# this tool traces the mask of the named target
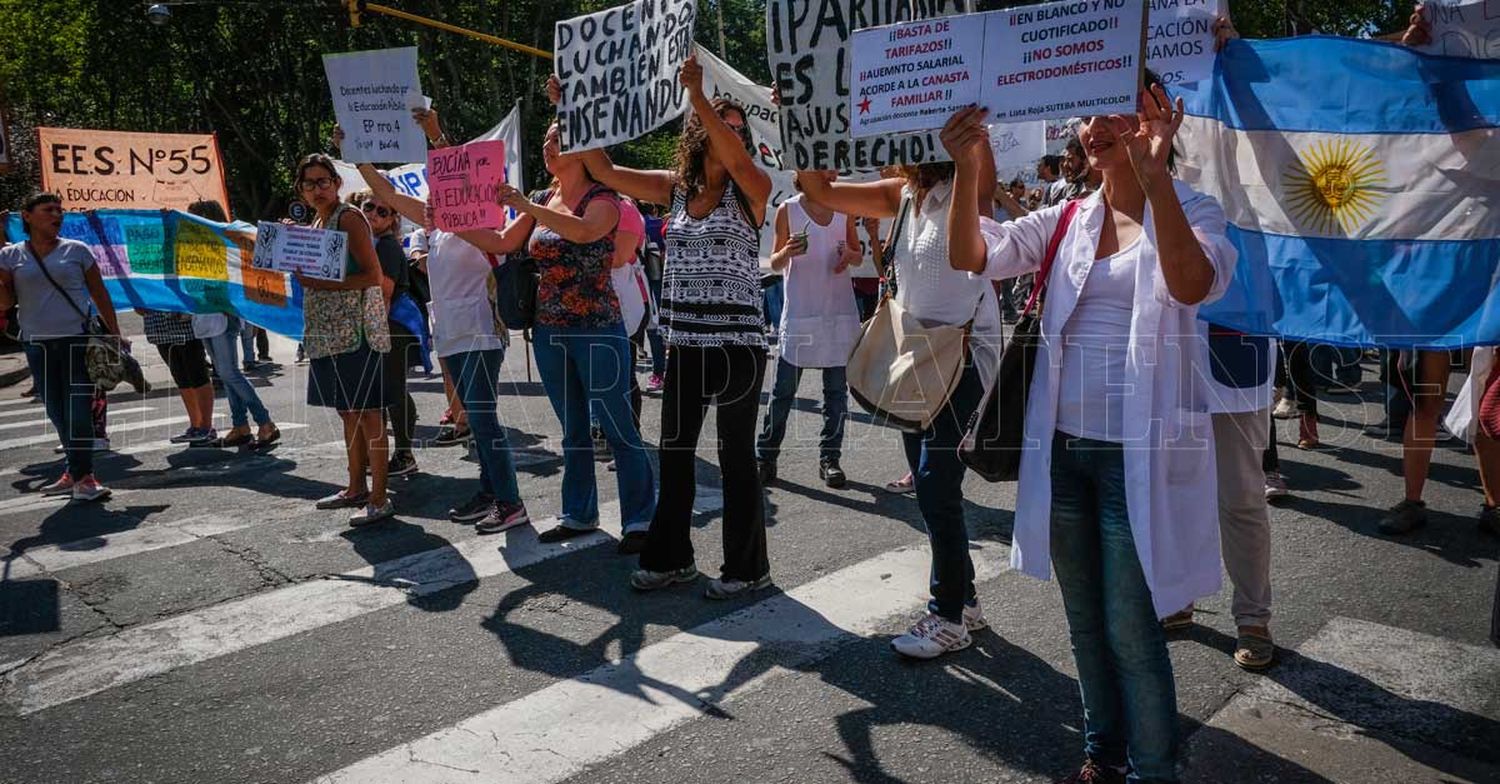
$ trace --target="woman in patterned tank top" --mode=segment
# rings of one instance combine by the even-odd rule
[[[728,99],[710,100],[704,91],[702,67],[690,56],[680,74],[693,108],[678,142],[675,170],[640,171],[614,165],[601,149],[581,154],[593,179],[638,201],[669,206],[672,216],[666,228],[666,258],[660,307],[661,329],[670,348],[663,396],[659,503],[632,586],[644,591],[697,579],[690,536],[697,441],[709,401],[715,402],[724,497],[724,563],[720,577],[709,582],[709,598],[726,598],[770,586],[761,490],[756,468],[754,442],[766,355],[759,278],[759,227],[763,224],[772,182],[752,159],[744,109]],[[548,94],[556,103],[561,88],[555,78],[548,81]]]

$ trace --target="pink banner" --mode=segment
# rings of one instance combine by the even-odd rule
[[[460,231],[502,227],[505,222],[505,210],[497,202],[498,189],[505,181],[505,149],[503,141],[475,141],[461,146],[429,150],[427,167],[430,203],[433,208],[435,226],[442,231]]]

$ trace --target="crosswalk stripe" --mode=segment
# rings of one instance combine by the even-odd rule
[[[317,779],[315,784],[452,784],[456,782],[552,784],[624,752],[677,725],[702,715],[706,705],[725,702],[762,684],[774,673],[822,658],[833,647],[852,638],[869,636],[889,619],[921,607],[927,600],[928,549],[921,547],[890,551],[647,647],[617,663],[605,665],[576,678],[558,683]],[[1005,546],[976,541],[973,554],[977,580],[991,579],[1003,570]],[[761,674],[731,682],[749,656],[763,657],[769,649],[774,660]]]
[[[111,424],[109,431],[112,436],[119,433],[150,429],[188,422],[188,417],[184,415],[180,415],[123,424]],[[9,439],[0,441],[0,450],[57,443],[58,437],[54,434],[43,435]]]
[[[136,445],[112,450],[113,454],[124,456],[133,456],[158,451],[165,451],[175,449],[188,449],[187,445],[172,443],[168,440],[164,439],[160,441]],[[284,432],[307,428],[309,424],[299,423],[287,423],[277,422],[277,428]],[[333,443],[342,444],[342,441]]]
[[[28,495],[10,498],[0,501],[0,516],[24,513],[63,507],[72,503],[70,495],[44,496],[37,494]],[[112,489],[110,498],[116,500],[139,491],[127,489]]]
[[[33,404],[40,406],[40,402],[36,402],[34,398],[11,398],[9,399],[0,399],[0,407],[7,408],[14,406],[30,405]]]
[[[0,418],[9,418],[23,416],[33,416],[37,417],[39,421],[46,421],[45,411],[39,403],[34,409],[29,407],[25,408],[18,408],[0,409]]]
[[[7,675],[0,687],[0,701],[25,715],[177,669],[313,630],[402,603],[411,595],[421,596],[498,575],[611,541],[597,534],[554,544],[540,544],[534,531],[551,527],[544,521],[533,530],[519,529],[502,539],[481,537],[383,562],[364,569],[297,584],[126,629],[109,637],[85,638],[61,645]],[[618,500],[600,505],[601,530],[617,537],[620,532]]]
[[[11,422],[0,424],[0,430],[6,430],[26,428],[30,427],[51,429],[51,422],[43,415],[39,420],[20,422]],[[110,409],[109,414],[111,418],[128,414],[152,411],[154,407],[148,406]]]
[[[211,536],[251,527],[261,523],[246,517],[235,518],[209,513],[196,515],[177,521],[97,536],[78,541],[28,548],[13,564],[12,579],[34,576],[44,572],[53,572],[189,543]]]

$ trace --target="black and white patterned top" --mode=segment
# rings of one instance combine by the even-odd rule
[[[148,342],[153,345],[171,345],[185,343],[194,339],[193,323],[191,314],[150,310],[142,310],[144,331]]]
[[[659,316],[664,340],[671,345],[701,347],[740,345],[766,349],[759,263],[759,232],[736,195],[737,186],[729,180],[718,204],[709,215],[701,219],[689,216],[685,188],[674,188],[670,217],[665,228],[666,251]]]

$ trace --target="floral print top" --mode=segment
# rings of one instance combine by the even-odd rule
[[[536,264],[538,279],[536,324],[551,327],[606,327],[623,324],[620,306],[612,284],[610,270],[614,249],[614,231],[591,243],[581,244],[568,241],[538,222],[531,235],[528,253]],[[602,186],[594,186],[572,212],[580,216],[594,199],[617,200],[614,192]]]
[[[352,352],[367,344],[372,350],[383,353],[391,350],[384,298],[378,285],[361,290],[323,290],[303,289],[304,328],[303,345],[310,360]],[[330,217],[327,226],[315,223],[315,228],[337,227],[344,211],[352,209],[342,204]]]

